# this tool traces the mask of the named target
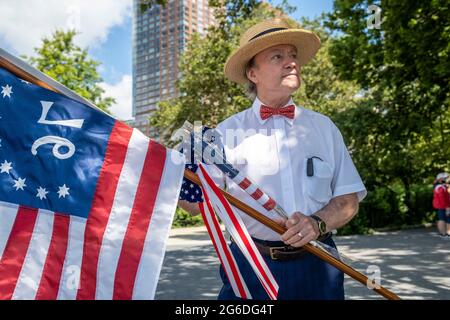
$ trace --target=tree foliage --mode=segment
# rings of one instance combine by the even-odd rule
[[[35,48],[36,56],[27,58],[32,65],[49,76],[82,96],[106,112],[115,101],[112,97],[103,97],[104,91],[99,85],[102,80],[97,70],[100,63],[89,58],[87,49],[82,49],[74,44],[75,31],[66,31],[56,30],[50,38],[44,38],[41,47]]]
[[[143,13],[148,10],[152,8],[153,6],[158,5],[164,6],[167,4],[167,0],[139,0],[139,10]]]
[[[296,102],[308,108],[327,115],[334,119],[341,113],[357,105],[355,104],[360,101],[358,94],[360,88],[355,81],[349,81],[340,79],[331,60],[330,51],[330,42],[331,36],[329,31],[324,27],[323,23],[324,15],[312,20],[304,18],[296,26],[302,28],[315,32],[321,40],[321,46],[315,58],[301,69],[301,73],[302,83],[300,88],[294,96]]]
[[[342,78],[356,81],[366,90],[367,102],[356,111],[352,111],[354,116],[359,119],[369,118],[364,126],[372,124],[368,129],[362,129],[360,136],[362,145],[372,140],[378,145],[373,147],[380,153],[375,155],[381,162],[376,164],[387,174],[378,183],[387,183],[399,176],[408,185],[408,180],[419,181],[439,170],[448,169],[450,154],[444,144],[446,135],[450,132],[448,113],[450,104],[450,0],[410,1],[391,0],[387,1],[337,0],[334,5],[334,11],[329,17],[328,26],[338,32],[338,36],[333,39],[331,49],[332,60]],[[371,3],[381,7],[382,23],[380,29],[368,29],[367,22],[369,16],[368,7]]]

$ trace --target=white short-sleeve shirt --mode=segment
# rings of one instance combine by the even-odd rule
[[[263,121],[259,114],[261,102],[256,98],[251,108],[230,117],[218,125],[217,129],[222,136],[226,158],[243,174],[249,178],[278,203],[289,215],[298,210],[306,215],[311,215],[325,206],[333,197],[356,192],[361,202],[367,192],[349,154],[339,130],[328,117],[302,107],[296,107],[294,120],[277,115]],[[272,219],[274,217],[230,179],[224,177],[216,167],[209,166],[214,180],[231,194]],[[237,209],[250,233],[254,237],[265,240],[280,240],[279,235],[259,222]],[[307,160],[312,157],[314,174],[307,176]],[[295,104],[291,100],[287,105]]]

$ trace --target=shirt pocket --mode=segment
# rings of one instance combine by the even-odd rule
[[[304,160],[304,182],[305,180],[304,188],[306,195],[311,199],[324,205],[329,202],[332,196],[332,190],[331,185],[333,176],[333,172],[332,168],[330,164],[317,158],[312,158],[313,168],[313,175],[308,177],[307,170],[307,163],[308,159],[306,157]]]

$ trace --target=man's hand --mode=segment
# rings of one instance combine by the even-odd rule
[[[327,231],[340,228],[351,220],[358,211],[358,198],[356,193],[352,193],[333,198],[325,207],[315,213],[318,216],[326,222],[327,227]],[[280,237],[284,242],[294,247],[301,247],[309,242],[318,238],[320,234],[317,223],[314,219],[299,212],[295,212],[290,219],[286,220],[276,219],[275,221],[289,229]]]
[[[317,239],[320,234],[317,223],[313,218],[306,216],[300,212],[295,212],[290,218],[284,221],[284,225],[288,230],[280,238],[288,245],[295,247],[301,247],[313,240]],[[279,224],[282,221],[277,221]]]

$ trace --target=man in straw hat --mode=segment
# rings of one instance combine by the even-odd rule
[[[344,299],[343,274],[318,258],[302,250],[302,246],[317,238],[335,248],[331,235],[331,231],[343,226],[351,220],[358,210],[358,203],[366,194],[365,188],[353,163],[338,129],[328,117],[300,106],[296,106],[290,97],[300,86],[300,68],[314,57],[320,46],[320,40],[315,34],[307,30],[291,28],[285,21],[276,19],[256,24],[242,35],[239,48],[227,59],[224,70],[227,79],[248,87],[255,96],[253,104],[249,109],[234,115],[219,124],[216,129],[221,133],[227,159],[281,205],[290,216],[287,220],[276,218],[289,229],[281,236],[238,210],[248,230],[265,259],[280,287],[278,299]],[[231,248],[248,287],[254,299],[267,299],[268,296],[236,244],[232,243]],[[211,165],[216,183],[236,197],[273,219],[261,205]],[[182,190],[179,204],[192,213],[197,213],[199,209],[188,200],[201,201],[197,189],[190,187]],[[218,299],[236,299],[225,272],[220,268],[223,285]]]

